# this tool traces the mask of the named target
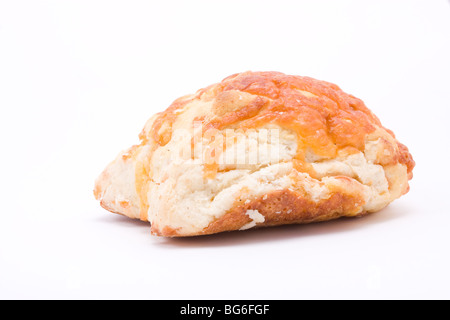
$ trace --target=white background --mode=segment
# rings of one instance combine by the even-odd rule
[[[1,142],[0,299],[379,299],[413,299],[450,298],[449,138],[450,134],[450,3],[443,0],[401,1],[83,1],[0,1],[0,136]],[[185,239],[168,239],[151,236],[149,224],[112,214],[100,208],[92,193],[95,178],[120,150],[138,142],[137,136],[146,121],[153,113],[164,110],[176,98],[223,79],[228,75],[247,70],[270,70],[312,77],[336,83],[344,90],[362,99],[411,151],[417,164],[409,193],[380,212],[360,219],[349,219],[304,226],[290,226]]]

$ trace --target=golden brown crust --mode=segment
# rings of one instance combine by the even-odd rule
[[[334,219],[345,216],[355,216],[356,209],[364,204],[364,200],[355,196],[338,192],[331,194],[329,198],[316,202],[312,201],[301,194],[292,190],[280,190],[268,194],[246,204],[241,204],[237,203],[233,208],[220,218],[214,221],[200,233],[192,234],[195,235],[205,235],[228,231],[238,230],[253,220],[246,214],[247,210],[257,210],[260,214],[264,216],[264,222],[256,225],[256,227],[274,226],[288,224],[304,224]],[[178,234],[176,229],[166,227],[161,230],[156,226],[152,224],[152,233],[159,236],[171,237],[188,236],[193,235]],[[364,215],[366,212],[358,212],[358,216]]]
[[[261,127],[268,123],[278,124],[282,127],[291,130],[297,134],[299,143],[298,153],[295,158],[298,162],[304,162],[305,156],[305,150],[309,149],[317,155],[331,159],[335,157],[340,150],[347,148],[354,148],[360,151],[364,150],[366,136],[378,127],[383,128],[379,120],[365,105],[363,101],[341,90],[337,85],[308,77],[289,75],[278,72],[244,72],[227,77],[223,81],[200,90],[194,95],[178,99],[167,109],[158,116],[151,129],[151,135],[156,143],[162,146],[166,144],[170,139],[172,131],[171,127],[178,117],[177,111],[188,103],[198,99],[208,100],[215,99],[211,114],[202,116],[203,126],[205,130],[212,128],[222,130],[229,127],[236,127],[244,129]],[[410,174],[414,166],[414,161],[405,146],[399,144],[401,155],[400,162],[406,165]],[[239,93],[255,96],[250,100],[247,95],[243,102],[239,100]],[[306,165],[298,163],[301,168]],[[386,130],[393,135],[392,131]]]
[[[409,152],[408,148],[403,144],[397,141],[400,153],[399,162],[400,163],[406,165],[408,174],[408,179],[412,179],[412,171],[415,166],[415,162],[412,157],[412,156]]]

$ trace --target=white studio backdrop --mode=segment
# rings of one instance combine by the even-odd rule
[[[402,1],[18,1],[0,0],[0,131],[1,147],[0,298],[92,298],[187,299],[450,298],[450,258],[448,253],[450,216],[448,205],[450,114],[450,3],[444,0]],[[148,224],[111,214],[100,208],[92,194],[94,179],[120,150],[138,142],[138,134],[150,115],[165,109],[176,98],[218,81],[235,72],[248,71],[275,71],[308,76],[338,84],[343,90],[360,98],[410,150],[416,162],[410,193],[380,212],[362,219],[344,220],[305,226],[291,226],[189,239],[164,239],[151,236]]]

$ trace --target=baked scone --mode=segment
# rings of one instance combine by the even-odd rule
[[[141,142],[120,154],[97,179],[94,192],[102,207],[112,212],[151,222],[151,233],[161,236],[174,237],[202,235],[234,230],[243,230],[255,227],[323,221],[343,217],[359,216],[382,209],[395,199],[408,192],[414,162],[406,146],[397,141],[392,131],[383,127],[377,117],[357,98],[344,92],[337,85],[307,77],[286,75],[278,72],[244,72],[229,76],[222,81],[176,100],[163,112],[157,114],[148,120],[139,136]]]

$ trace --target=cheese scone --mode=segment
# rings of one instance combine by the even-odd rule
[[[119,154],[106,168],[96,181],[94,194],[104,209],[133,218],[151,222],[151,234],[170,237],[195,236],[265,226],[323,221],[343,217],[359,216],[382,209],[395,199],[408,192],[413,168],[415,164],[407,148],[396,139],[393,132],[383,127],[379,120],[360,99],[344,92],[334,84],[307,77],[287,75],[277,72],[244,72],[229,76],[222,81],[175,100],[166,110],[151,117],[139,135],[140,143]]]

